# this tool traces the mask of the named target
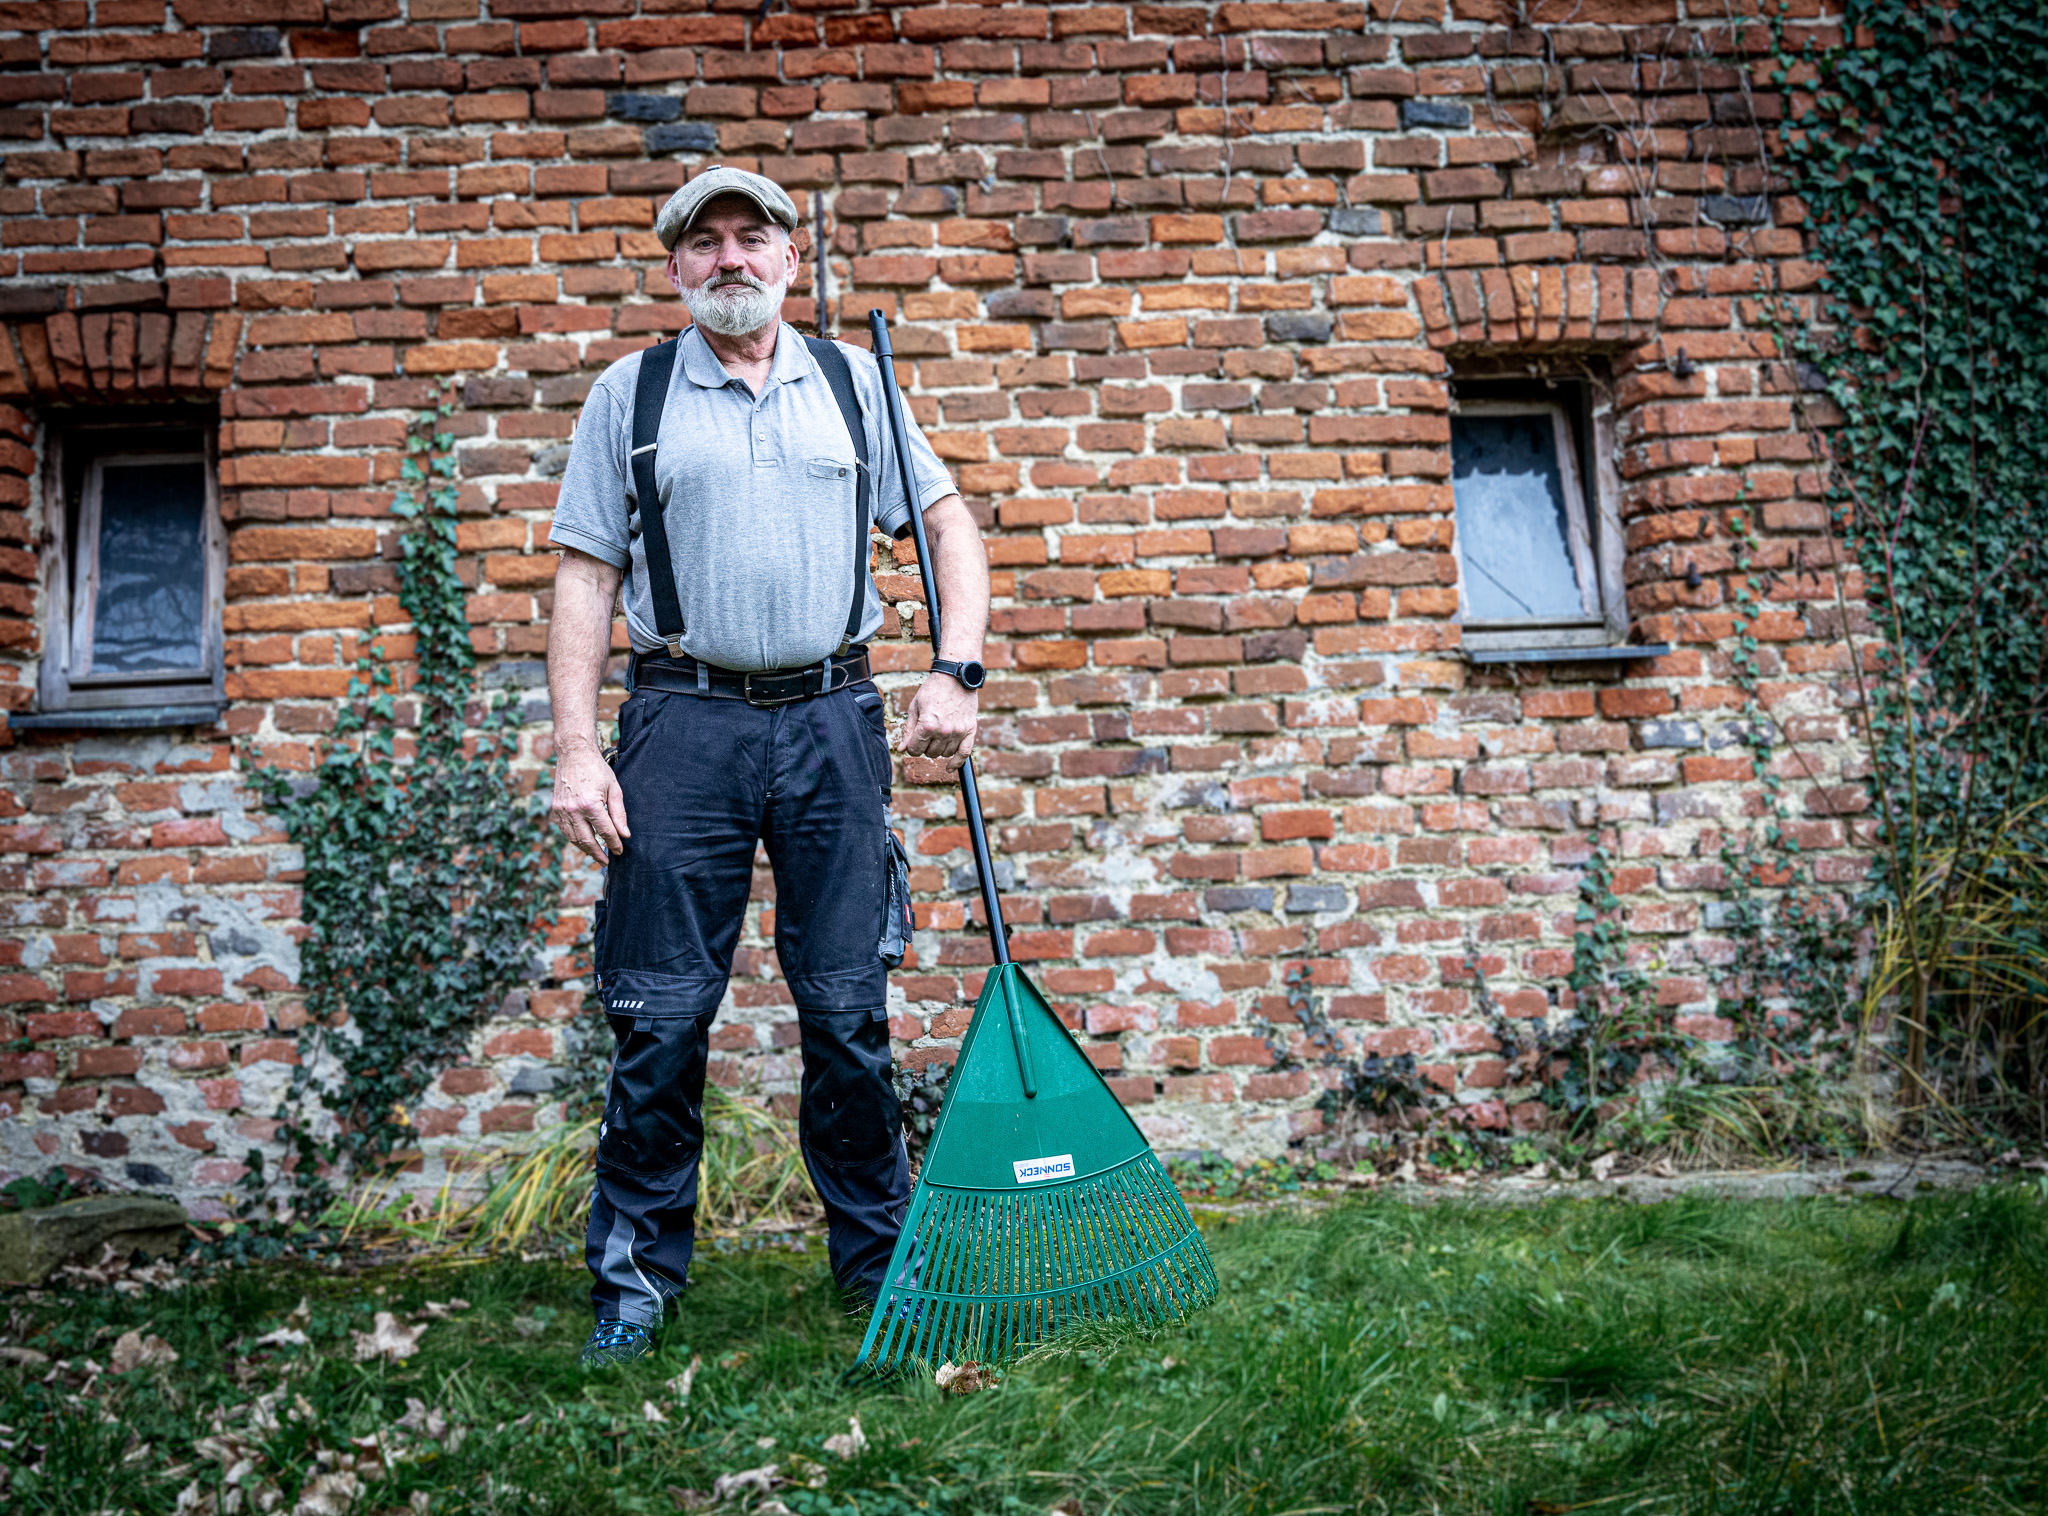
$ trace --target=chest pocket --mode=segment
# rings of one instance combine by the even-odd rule
[[[811,478],[845,480],[852,476],[855,465],[844,463],[828,458],[816,458],[808,461],[807,472]]]

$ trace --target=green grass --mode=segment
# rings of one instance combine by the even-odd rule
[[[14,1483],[0,1503],[27,1513],[169,1512],[192,1481],[212,1492],[228,1456],[261,1453],[243,1484],[272,1479],[287,1514],[306,1479],[358,1439],[437,1410],[462,1438],[411,1436],[411,1455],[368,1485],[354,1516],[375,1512],[668,1512],[724,1474],[774,1461],[800,1481],[773,1494],[799,1516],[898,1516],[909,1511],[1143,1513],[1468,1512],[1907,1513],[2041,1512],[2048,1501],[2048,1194],[2017,1184],[1964,1195],[1765,1203],[1557,1201],[1529,1211],[1375,1201],[1210,1225],[1224,1298],[1189,1325],[1148,1336],[1108,1326],[1077,1334],[1012,1369],[999,1389],[963,1398],[941,1395],[927,1376],[883,1386],[842,1384],[861,1329],[836,1306],[821,1251],[700,1252],[699,1281],[652,1361],[585,1379],[573,1364],[587,1321],[582,1273],[556,1261],[396,1267],[350,1278],[271,1268],[137,1299],[104,1292],[11,1301],[31,1345],[57,1356],[107,1361],[116,1331],[143,1326],[179,1352],[178,1364],[100,1377],[87,1394],[0,1364],[0,1421]],[[432,1325],[405,1364],[353,1362],[348,1332],[455,1294],[473,1309]],[[254,1338],[284,1325],[303,1294],[310,1347],[254,1348]],[[847,1462],[822,1447],[858,1414],[871,1447]],[[696,1356],[703,1362],[686,1407],[663,1386]]]

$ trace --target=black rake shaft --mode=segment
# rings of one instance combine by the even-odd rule
[[[910,458],[907,428],[895,373],[886,317],[880,310],[870,310],[869,321],[874,353],[879,367],[885,410],[906,498],[930,627],[930,640],[935,658],[941,646],[938,588]],[[985,913],[988,921],[995,963],[1000,966],[1011,962],[1009,947],[971,758],[963,763],[960,773],[964,805]]]

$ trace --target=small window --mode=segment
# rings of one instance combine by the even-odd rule
[[[1451,424],[1451,452],[1463,641],[1468,653],[1487,662],[1500,653],[1602,648],[1625,642],[1628,624],[1622,592],[1619,523],[1611,489],[1602,489],[1602,476],[1612,473],[1594,439],[1604,431],[1594,411],[1590,386],[1575,381],[1527,382],[1481,380],[1456,383]]]
[[[211,425],[138,424],[135,420],[93,419],[49,427],[45,475],[47,619],[40,693],[41,716],[72,718],[82,725],[164,724],[217,718],[222,690],[223,547]]]

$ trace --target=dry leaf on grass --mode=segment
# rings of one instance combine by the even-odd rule
[[[273,1346],[310,1346],[310,1339],[304,1332],[292,1327],[283,1327],[256,1338],[253,1347]]]
[[[452,1298],[445,1303],[431,1300],[426,1301],[421,1308],[413,1313],[413,1320],[448,1319],[456,1313],[470,1309],[470,1303],[460,1298]]]
[[[997,1373],[991,1368],[975,1361],[957,1365],[946,1362],[936,1371],[935,1382],[940,1389],[956,1395],[972,1394],[996,1386]]]
[[[1652,1165],[1650,1172],[1653,1176],[1661,1178],[1672,1179],[1679,1177],[1679,1172],[1670,1158],[1666,1156],[1660,1158]]]
[[[305,1486],[292,1509],[292,1516],[348,1516],[363,1489],[362,1481],[354,1472],[343,1470],[317,1475]]]
[[[45,1364],[50,1360],[46,1354],[30,1348],[7,1345],[0,1345],[0,1362],[11,1363],[26,1367],[36,1367]]]
[[[694,1355],[682,1373],[666,1381],[664,1386],[678,1405],[686,1404],[690,1397],[695,1379],[702,1366],[701,1355]]]
[[[659,1407],[651,1400],[643,1400],[642,1413],[644,1421],[650,1424],[667,1424],[668,1418]]]
[[[712,1496],[713,1503],[722,1503],[747,1494],[767,1495],[780,1480],[780,1465],[772,1463],[755,1468],[716,1476]]]
[[[1594,1158],[1589,1165],[1589,1171],[1595,1181],[1604,1182],[1609,1176],[1618,1160],[1619,1154],[1610,1150]]]
[[[146,1337],[138,1330],[129,1330],[118,1337],[110,1356],[110,1368],[113,1373],[127,1373],[139,1367],[175,1364],[179,1356],[164,1339],[152,1333]]]
[[[373,1329],[370,1333],[352,1332],[355,1360],[360,1362],[382,1358],[394,1362],[401,1362],[417,1351],[419,1338],[427,1328],[425,1323],[410,1327],[401,1326],[392,1312],[379,1311],[373,1316]]]
[[[858,1417],[849,1417],[849,1429],[846,1433],[833,1435],[824,1440],[824,1449],[844,1460],[850,1460],[866,1450],[868,1443]]]

